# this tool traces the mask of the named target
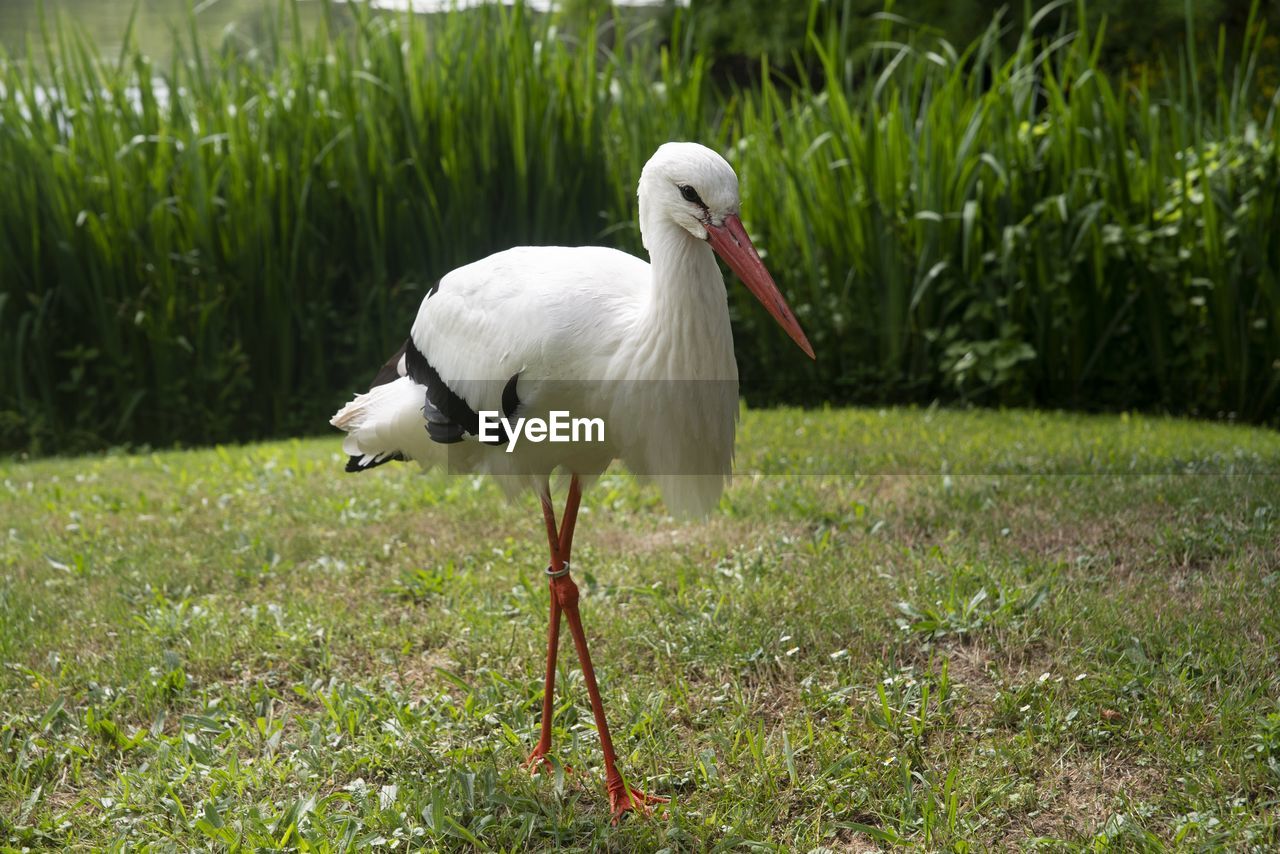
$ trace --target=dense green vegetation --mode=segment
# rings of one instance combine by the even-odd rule
[[[492,485],[395,466],[361,477],[344,476],[337,439],[0,465],[0,757],[0,847],[357,850],[365,847],[496,850],[865,850],[900,839],[925,850],[1275,850],[1280,843],[1280,478],[1280,437],[1272,430],[1164,419],[997,412],[785,410],[745,413],[739,461],[747,473],[783,467],[813,475],[738,477],[713,518],[697,524],[663,519],[656,493],[612,472],[588,493],[574,551],[583,612],[624,772],[635,784],[673,799],[662,818],[610,827],[597,740],[580,674],[569,648],[562,650],[554,749],[573,774],[534,780],[519,765],[538,735],[548,603],[541,522],[532,497],[509,504]],[[843,456],[863,475],[822,477]]]
[[[730,286],[746,388],[752,400],[949,400],[1076,407],[1135,407],[1273,421],[1280,402],[1280,151],[1274,104],[1255,85],[1264,29],[1250,25],[1231,47],[1190,39],[1158,77],[1100,65],[1108,34],[1058,3],[1011,40],[995,24],[973,44],[955,46],[886,17],[871,41],[816,24],[808,47],[818,72],[792,82],[764,73],[758,88],[723,88],[678,16],[668,51],[644,50],[653,38],[608,31],[608,51],[589,26],[572,39],[552,35],[549,21],[514,8],[423,18],[330,10],[326,22],[305,32],[287,4],[260,48],[204,51],[194,42],[164,69],[132,50],[102,58],[66,23],[44,33],[50,67],[0,63],[0,448],[41,451],[124,442],[201,442],[321,430],[329,413],[401,339],[422,291],[440,273],[490,251],[514,244],[603,242],[639,252],[633,193],[640,166],[662,140],[687,137],[722,147],[743,177],[745,219],[820,353],[816,365],[798,357],[740,287]]]
[[[806,67],[808,30],[813,16],[823,26],[833,23],[844,28],[847,47],[865,50],[876,38],[875,18],[888,9],[893,15],[927,26],[954,44],[965,44],[982,36],[990,21],[1000,12],[1008,22],[1002,37],[1009,46],[1017,43],[1023,23],[1053,3],[990,0],[827,0],[815,8],[805,3],[778,3],[771,0],[702,0],[694,5],[697,49],[713,56],[732,73],[754,78],[760,54]],[[1280,0],[1261,0],[1255,11],[1252,3],[1228,0],[1087,0],[1084,12],[1095,26],[1105,21],[1109,38],[1101,45],[1100,60],[1106,69],[1133,67],[1159,74],[1162,60],[1169,59],[1186,40],[1188,17],[1197,43],[1212,44],[1222,33],[1228,52],[1237,52],[1256,14],[1274,35],[1280,27]],[[1280,40],[1272,39],[1262,49],[1264,87],[1280,84]],[[1045,12],[1045,23],[1054,26],[1064,21],[1069,27],[1078,10],[1073,3]],[[569,8],[582,15],[583,7],[605,7],[608,0],[572,0]]]

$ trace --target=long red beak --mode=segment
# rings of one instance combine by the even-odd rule
[[[812,359],[816,359],[814,351],[793,313],[759,256],[737,215],[728,215],[721,226],[707,224],[708,240],[713,249],[739,277],[798,346]]]

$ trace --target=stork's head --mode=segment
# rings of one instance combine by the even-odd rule
[[[695,143],[671,142],[661,146],[643,168],[639,184],[641,231],[648,249],[652,224],[667,219],[696,239],[707,241],[711,247],[741,279],[788,334],[813,359],[814,352],[798,322],[761,260],[739,218],[740,202],[737,175],[726,160],[713,150]]]

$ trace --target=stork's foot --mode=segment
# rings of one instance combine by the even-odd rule
[[[554,773],[555,764],[548,755],[550,748],[539,744],[523,763],[525,768],[533,775],[544,773],[550,775]],[[568,766],[562,766],[565,773],[571,773],[572,769]]]
[[[550,773],[553,769],[552,763],[547,754],[547,750],[539,745],[531,753],[523,763],[524,767],[532,774],[536,775],[543,772]]]
[[[668,803],[670,799],[647,794],[637,789],[627,786],[620,776],[608,782],[608,791],[612,816],[612,823],[617,824],[625,813],[630,811],[645,816],[652,815],[651,805]]]

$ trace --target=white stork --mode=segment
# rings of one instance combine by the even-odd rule
[[[692,142],[662,145],[642,170],[638,192],[641,236],[652,263],[606,247],[517,247],[449,272],[423,301],[407,342],[377,375],[372,388],[343,407],[330,422],[346,432],[347,471],[362,471],[393,459],[493,475],[509,493],[531,488],[541,499],[550,552],[550,622],[540,738],[527,763],[538,771],[550,749],[555,670],[561,614],[566,616],[585,679],[601,743],[612,817],[666,801],[628,786],[619,773],[579,613],[578,590],[571,577],[569,560],[581,489],[617,458],[639,475],[656,482],[670,511],[680,515],[704,514],[715,506],[730,473],[738,402],[738,379],[724,281],[712,252],[718,253],[811,359],[812,348],[740,222],[738,180],[731,166],[714,151]],[[537,442],[505,429],[523,417],[549,419],[553,410],[602,420],[604,431],[584,431],[578,442]],[[571,476],[562,519],[558,527],[551,499],[550,475],[557,470]],[[482,413],[499,413],[510,420],[494,434]]]

